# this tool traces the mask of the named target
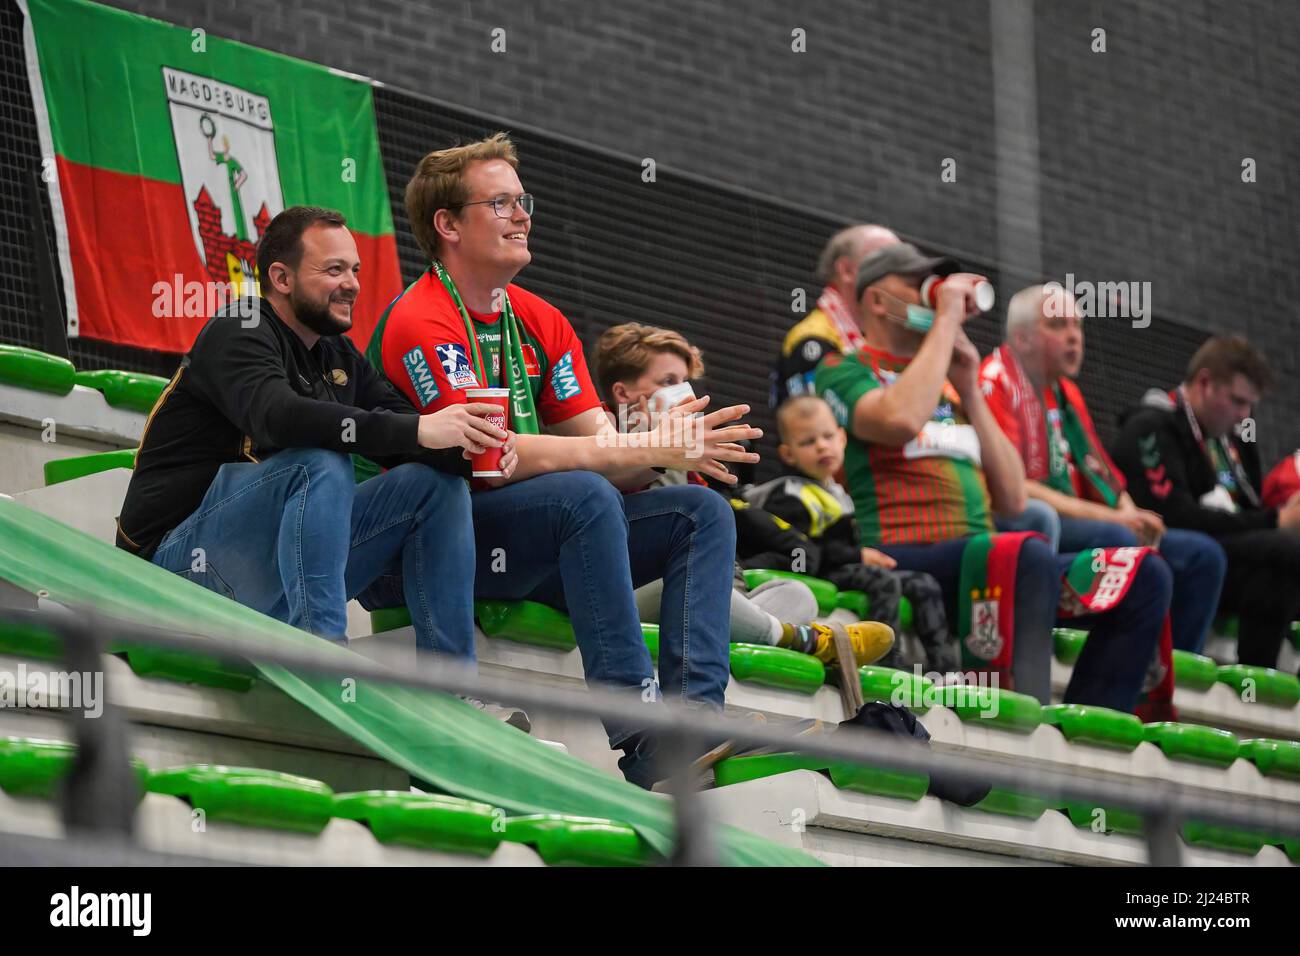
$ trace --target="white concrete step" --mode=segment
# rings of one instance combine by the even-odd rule
[[[731,824],[784,845],[802,849],[833,865],[1019,865],[1025,862],[1088,865],[1138,865],[1147,862],[1146,844],[1138,838],[1115,834],[1106,835],[1075,827],[1063,813],[1048,810],[1037,821],[963,808],[926,796],[915,802],[839,790],[823,774],[801,770],[706,792],[703,801],[716,821]],[[1182,846],[1185,864],[1204,866],[1292,866],[1281,849],[1266,846],[1254,856]]]

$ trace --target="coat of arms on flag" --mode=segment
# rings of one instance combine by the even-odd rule
[[[994,660],[1002,650],[1003,641],[999,628],[999,607],[1000,589],[993,590],[985,589],[982,595],[978,591],[972,590],[970,634],[965,637],[965,644],[973,655],[983,661]]]
[[[269,98],[216,80],[163,66],[162,74],[191,230],[198,251],[212,280],[231,284],[243,294],[256,294],[256,243],[269,221],[284,208],[274,138],[273,120]]]

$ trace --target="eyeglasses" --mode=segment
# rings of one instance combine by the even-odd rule
[[[508,219],[514,214],[516,207],[520,207],[526,215],[532,217],[534,206],[534,196],[529,193],[523,193],[516,197],[500,196],[491,199],[458,204],[458,207],[471,205],[484,204],[491,204],[497,218]]]

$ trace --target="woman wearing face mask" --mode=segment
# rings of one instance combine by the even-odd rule
[[[594,363],[595,377],[615,426],[622,432],[634,433],[650,429],[663,411],[695,396],[689,380],[703,376],[704,366],[700,350],[675,331],[628,322],[606,330],[597,342]],[[818,607],[812,590],[797,580],[770,581],[749,592],[738,569],[731,605],[731,641],[787,647],[814,655],[828,664],[836,658],[830,627],[813,623]],[[895,639],[891,628],[875,621],[846,626],[859,664],[873,663],[888,653]],[[642,622],[658,622],[662,581],[639,588],[636,595]],[[665,471],[654,484],[706,483],[694,472]]]

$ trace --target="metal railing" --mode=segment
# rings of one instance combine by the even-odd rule
[[[691,759],[723,739],[744,747],[764,747],[900,772],[941,775],[952,783],[1031,793],[1038,797],[1131,811],[1141,816],[1151,865],[1181,865],[1180,823],[1189,820],[1280,835],[1300,836],[1300,808],[1277,800],[1191,792],[1170,781],[1109,779],[1062,770],[933,751],[919,742],[865,729],[809,736],[773,724],[754,725],[664,699],[653,706],[630,702],[626,694],[602,687],[568,690],[479,675],[452,661],[426,659],[416,673],[400,673],[358,654],[343,667],[335,655],[305,648],[269,647],[261,640],[158,629],[111,619],[92,611],[0,609],[0,627],[38,628],[62,638],[66,666],[73,672],[96,672],[110,641],[143,644],[238,664],[253,661],[319,676],[342,676],[420,690],[455,694],[577,716],[616,720],[660,737],[670,756],[676,843],[670,862],[679,865],[712,865],[720,860],[708,813],[690,771]],[[73,709],[73,734],[78,756],[64,790],[63,817],[69,831],[131,834],[136,789],[127,753],[126,725],[119,707],[111,702],[105,673],[104,710],[97,720]]]

